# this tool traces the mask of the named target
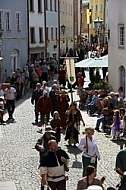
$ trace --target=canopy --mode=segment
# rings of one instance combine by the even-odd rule
[[[2,59],[4,58],[0,57],[0,61],[4,60]]]
[[[87,68],[96,67],[100,67],[98,68],[103,67],[108,67],[108,55],[98,58],[92,58],[86,59],[75,64],[75,67]]]

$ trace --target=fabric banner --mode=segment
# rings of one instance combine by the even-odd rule
[[[76,81],[75,68],[74,63],[74,59],[66,59],[66,63],[67,73],[69,83],[73,85]]]

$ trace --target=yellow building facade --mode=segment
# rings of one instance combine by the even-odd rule
[[[74,19],[73,12],[73,1],[71,0],[61,0],[59,1],[60,3],[60,46],[61,52],[65,52],[69,50],[71,48],[73,48],[73,17]],[[65,30],[63,33],[62,28],[63,24],[65,26]]]
[[[91,14],[92,19],[91,19],[92,21],[89,25],[89,38],[90,42],[94,43],[97,42],[98,35],[99,35],[100,40],[103,45],[104,43],[104,37],[105,29],[104,24],[105,26],[104,22],[105,24],[104,20],[105,22],[105,12],[106,4],[106,0],[90,0],[89,3],[89,10],[90,8],[92,13]],[[94,27],[94,23],[93,21],[97,19],[98,17],[103,20],[102,27],[102,31],[99,32],[99,34],[96,33],[98,32],[96,32]]]

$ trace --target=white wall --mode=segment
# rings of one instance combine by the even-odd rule
[[[126,26],[126,1],[124,0],[112,0],[108,1],[108,19],[110,32],[109,49],[109,55],[108,59],[109,63],[109,81],[114,91],[117,91],[117,89],[120,85],[119,67],[122,65],[126,68],[126,27],[125,30],[125,48],[123,49],[119,49],[118,46],[118,24],[125,24],[125,28]],[[126,76],[125,77],[126,79]]]
[[[35,44],[31,43],[33,44],[30,43],[30,47],[32,48],[39,47],[44,47],[45,45],[45,33],[44,18],[44,1],[42,0],[42,13],[38,13],[38,1],[36,0],[34,0],[34,12],[30,12],[29,17],[29,26],[31,27],[35,27],[35,38],[36,42]],[[39,40],[39,27],[43,27],[43,35],[44,43],[41,43],[40,45]],[[30,34],[30,30],[29,28],[29,32]]]
[[[57,28],[57,37],[59,40],[59,35],[58,37],[59,33],[58,18],[58,0],[57,0],[57,4],[56,8],[57,6],[57,11],[54,10],[54,0],[52,0],[52,11],[50,11],[50,0],[46,0],[48,1],[48,11],[46,11],[46,25],[48,28],[49,34],[48,34],[50,42],[50,43],[47,48],[47,53],[49,53],[49,56],[52,57],[54,52],[55,53],[57,54],[57,60],[58,58],[58,45],[57,48],[54,48],[54,45],[56,45],[55,32],[55,28]],[[51,26],[53,29],[53,40],[51,40]]]

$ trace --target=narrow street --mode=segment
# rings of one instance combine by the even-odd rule
[[[24,99],[19,101],[14,114],[15,122],[2,126],[1,124],[0,128],[0,181],[12,181],[15,183],[17,190],[36,190],[40,189],[40,181],[34,172],[38,170],[39,158],[39,153],[33,148],[37,140],[41,135],[40,133],[37,133],[38,127],[32,124],[34,121],[34,108],[32,104],[31,106],[30,99],[30,92]],[[106,134],[94,132],[96,137],[101,156],[101,160],[98,163],[98,173],[97,171],[99,177],[103,176],[103,175],[107,177],[105,183],[105,187],[112,186],[114,187],[118,182],[118,177],[114,170],[115,162],[115,158],[118,151],[120,147],[116,144],[109,140],[111,138],[104,135]],[[64,139],[64,135],[62,132],[62,139],[59,145],[65,150],[67,151],[70,157],[70,170],[68,173],[69,179],[67,182],[67,190],[72,190],[70,189],[76,190],[77,185],[77,181],[81,178],[82,174],[81,153],[76,147],[69,147],[67,142]],[[86,112],[82,111],[82,114],[86,124],[86,126],[91,126],[95,127],[96,117],[89,117]],[[75,90],[74,95],[74,100],[78,100],[78,97]],[[83,135],[84,127],[81,126],[81,130],[80,137]],[[6,113],[5,120],[9,117]]]

